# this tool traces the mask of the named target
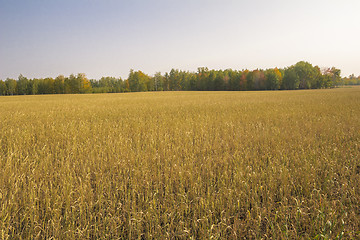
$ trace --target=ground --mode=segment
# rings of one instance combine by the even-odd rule
[[[175,239],[220,239],[295,239],[360,238],[360,87],[318,90],[241,92],[160,92],[78,95],[12,96],[0,97],[0,239],[25,238],[90,239]]]

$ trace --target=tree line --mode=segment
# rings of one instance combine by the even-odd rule
[[[342,79],[342,84],[340,85],[360,85],[360,76],[357,77],[353,74],[348,77],[346,77]]]
[[[102,77],[100,80],[88,79],[85,74],[81,73],[67,77],[61,75],[55,78],[28,79],[21,74],[17,80],[8,78],[4,81],[0,80],[0,95],[24,95],[47,94],[67,94],[90,93],[108,93],[131,92],[156,91],[235,91],[258,90],[285,90],[329,88],[346,84],[360,84],[359,77],[357,78],[357,82],[351,78],[351,80],[343,79],[340,76],[341,71],[335,67],[322,69],[307,62],[302,61],[283,69],[274,68],[265,70],[257,69],[252,71],[246,70],[234,70],[230,69],[222,70],[210,70],[204,67],[198,68],[197,72],[184,71],[176,69],[172,69],[164,74],[157,72],[152,76],[148,75],[141,71],[137,71],[131,70],[127,79],[111,77]]]

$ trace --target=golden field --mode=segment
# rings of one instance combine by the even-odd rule
[[[360,239],[360,87],[319,90],[240,92],[157,92],[113,94],[20,96],[0,96],[0,239],[342,239]]]

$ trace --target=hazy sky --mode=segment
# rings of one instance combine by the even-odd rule
[[[304,0],[300,1],[280,0],[145,0],[0,0],[0,79],[17,78],[20,73],[30,78],[39,77],[55,77],[61,74],[67,76],[73,73],[85,73],[90,78],[98,78],[102,76],[127,77],[130,69],[141,70],[151,75],[158,71],[167,72],[174,68],[185,70],[196,71],[197,67],[205,66],[211,69],[251,69],[289,66],[303,60],[322,67],[334,66],[341,69],[343,77],[351,74],[360,75],[360,0]]]

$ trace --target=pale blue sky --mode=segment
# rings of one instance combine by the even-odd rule
[[[360,75],[360,0],[311,0],[293,1],[277,0],[273,1],[257,0],[206,0],[86,0],[0,0],[0,79],[17,78],[20,73],[30,78],[85,73],[90,78],[98,78],[102,76],[127,77],[130,69],[141,70],[151,75],[158,71],[165,72],[175,68],[185,70],[196,71],[197,67],[205,66],[211,69],[251,69],[289,66],[303,59],[321,67],[340,67],[343,77],[351,74]]]

